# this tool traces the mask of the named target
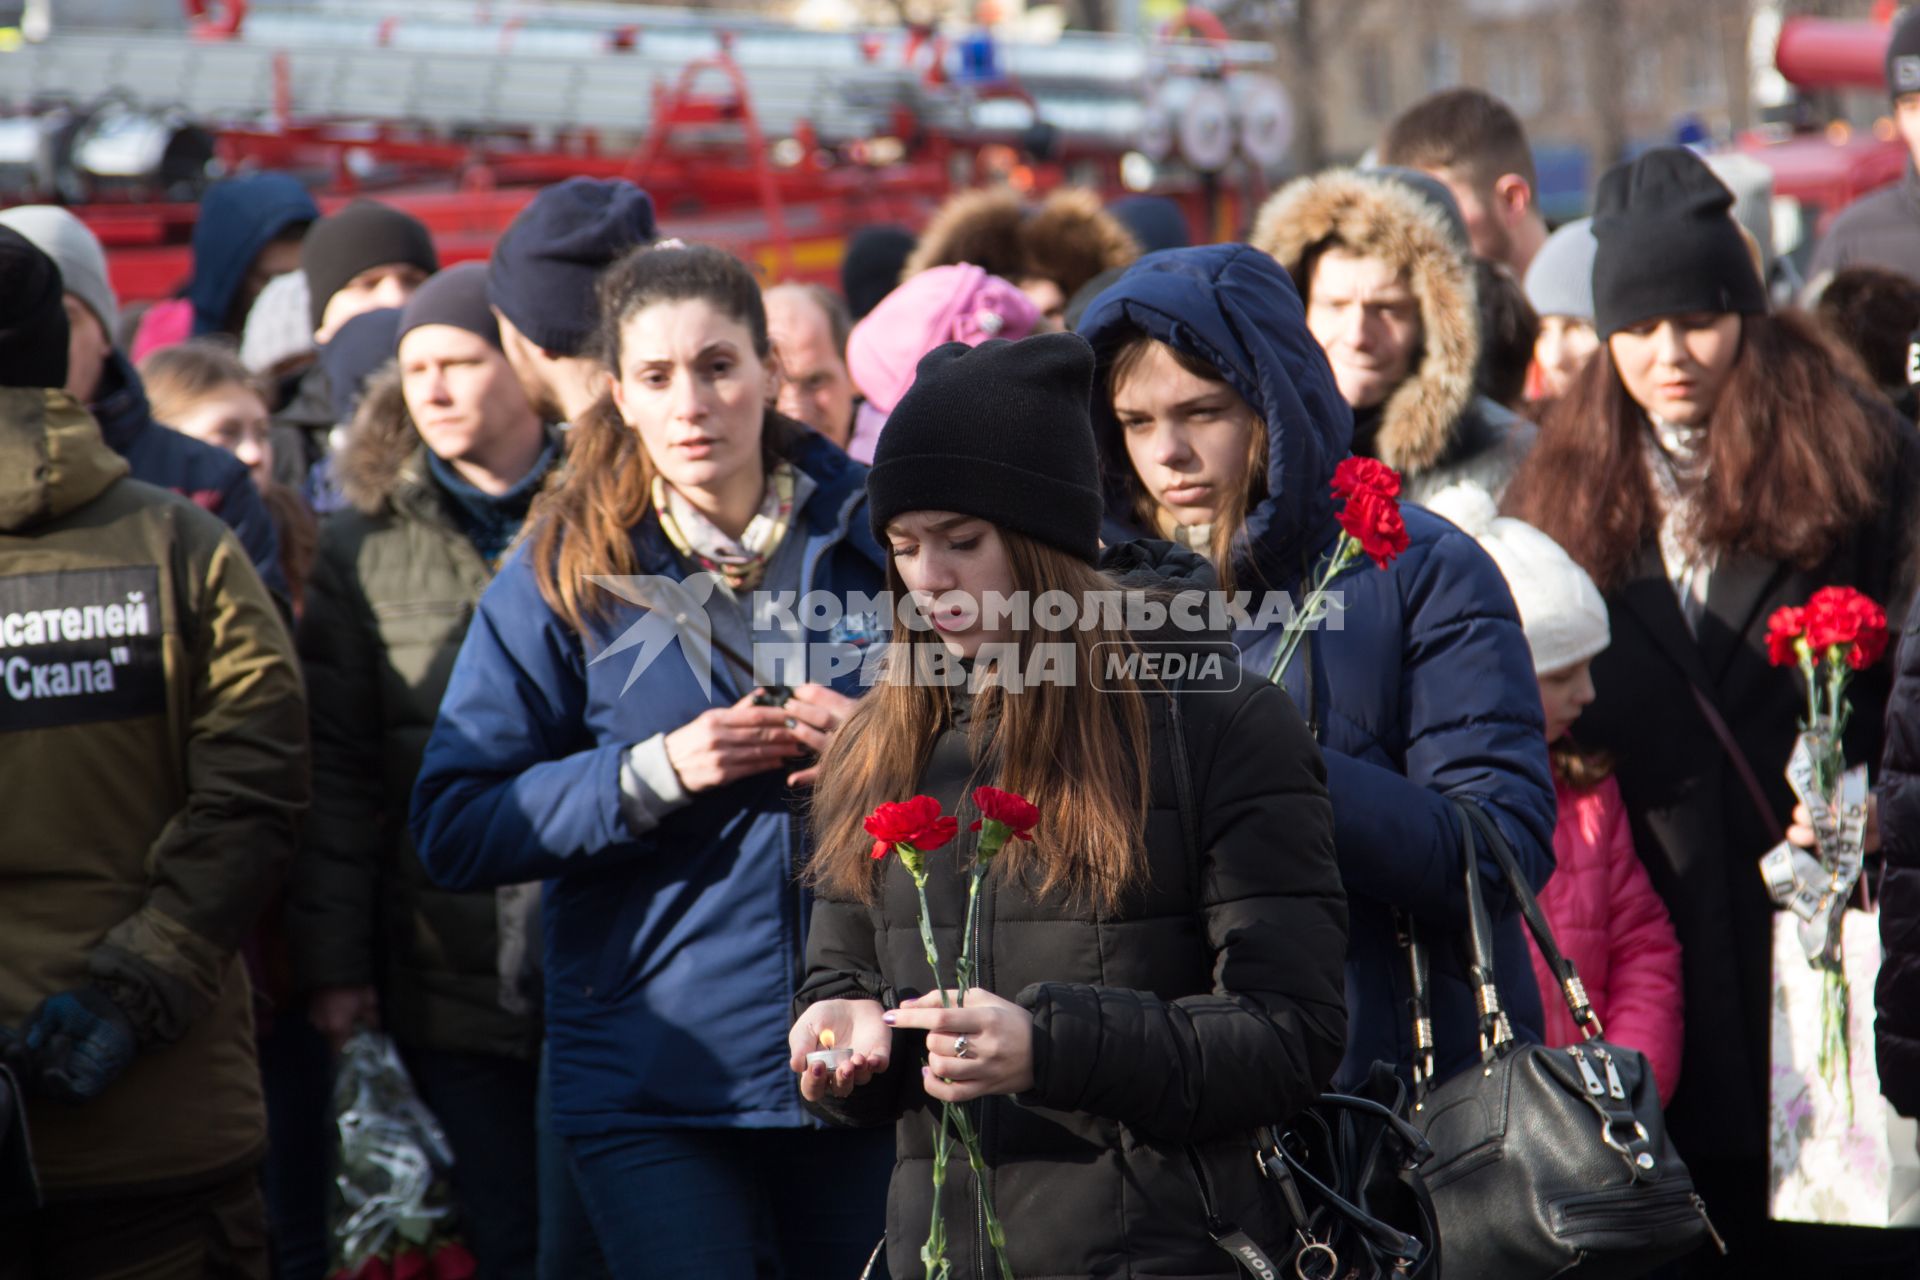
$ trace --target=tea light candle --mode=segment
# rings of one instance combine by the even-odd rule
[[[808,1054],[806,1059],[809,1069],[816,1064],[822,1066],[831,1074],[851,1058],[852,1052],[849,1048],[834,1048],[835,1038],[831,1028],[820,1031],[819,1037],[820,1049]]]

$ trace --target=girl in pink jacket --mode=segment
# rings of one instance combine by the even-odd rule
[[[1589,576],[1549,536],[1518,520],[1498,517],[1484,491],[1457,486],[1436,495],[1429,505],[1476,537],[1502,570],[1515,600],[1535,660],[1556,783],[1558,818],[1554,840],[1556,871],[1538,897],[1561,949],[1576,966],[1610,1042],[1639,1050],[1649,1060],[1662,1104],[1669,1100],[1679,1080],[1682,1039],[1681,950],[1671,921],[1634,848],[1627,812],[1608,760],[1579,750],[1567,733],[1594,696],[1590,662],[1610,641],[1606,604]],[[1557,981],[1529,937],[1534,969],[1543,1000],[1545,1042],[1554,1048],[1579,1042],[1582,1038],[1557,990]]]

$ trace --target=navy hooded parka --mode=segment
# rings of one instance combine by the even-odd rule
[[[1290,694],[1315,727],[1326,758],[1338,855],[1350,902],[1350,946],[1347,964],[1348,1045],[1335,1086],[1351,1088],[1377,1059],[1408,1073],[1412,1058],[1408,975],[1396,938],[1395,911],[1408,912],[1433,942],[1437,1066],[1443,1077],[1478,1059],[1477,1016],[1454,941],[1465,932],[1460,826],[1452,798],[1476,800],[1499,826],[1536,890],[1551,873],[1555,808],[1541,703],[1525,635],[1502,574],[1472,538],[1422,508],[1402,506],[1411,545],[1383,571],[1364,558],[1335,584],[1345,606],[1304,644],[1283,676]],[[1078,328],[1099,354],[1093,415],[1108,483],[1110,525],[1133,519],[1124,483],[1131,470],[1106,388],[1107,371],[1120,346],[1141,333],[1207,361],[1261,415],[1267,432],[1267,495],[1250,510],[1234,551],[1235,583],[1240,590],[1304,593],[1302,583],[1339,538],[1330,478],[1349,450],[1352,422],[1290,278],[1273,258],[1248,246],[1229,244],[1149,254],[1089,306]],[[1496,964],[1501,993],[1518,1035],[1538,1040],[1540,1004],[1521,927],[1496,866],[1483,854],[1480,867],[1496,920]],[[1250,679],[1267,672],[1283,632],[1278,625],[1236,633]]]

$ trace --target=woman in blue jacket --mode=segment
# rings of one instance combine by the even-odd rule
[[[1414,1063],[1407,969],[1396,941],[1396,914],[1405,913],[1436,938],[1465,931],[1458,798],[1479,803],[1501,829],[1536,889],[1551,873],[1555,803],[1529,649],[1500,571],[1471,538],[1421,508],[1405,507],[1410,547],[1383,571],[1364,559],[1336,584],[1344,599],[1340,630],[1315,629],[1283,676],[1323,747],[1334,810],[1336,847],[1350,901],[1347,1050],[1335,1085],[1355,1086],[1376,1059],[1408,1072]],[[1351,418],[1286,271],[1260,250],[1232,244],[1150,254],[1092,302],[1079,326],[1098,354],[1093,411],[1108,487],[1109,522],[1157,531],[1211,555],[1239,590],[1288,592],[1296,600],[1339,534],[1329,481],[1349,449]],[[1434,946],[1435,1066],[1442,1077],[1478,1058],[1477,1016],[1455,947]],[[1518,1035],[1538,1039],[1539,1000],[1517,914],[1505,913],[1496,926],[1496,958],[1502,998]],[[1267,672],[1282,634],[1276,625],[1236,633],[1249,673]],[[1483,856],[1480,869],[1497,910],[1507,903],[1499,868]]]
[[[743,264],[710,247],[638,249],[602,278],[602,339],[614,379],[610,396],[574,427],[565,472],[536,509],[524,545],[487,589],[456,663],[415,791],[411,826],[425,867],[454,890],[544,880],[546,1013],[554,1122],[574,1155],[593,1228],[616,1275],[676,1277],[855,1274],[880,1235],[892,1146],[889,1134],[822,1131],[803,1109],[784,1051],[811,904],[794,877],[806,851],[793,787],[808,780],[799,756],[818,751],[851,707],[861,639],[879,629],[862,616],[810,634],[791,601],[810,592],[872,595],[883,587],[882,561],[865,519],[864,467],[770,409],[776,378],[758,286]],[[755,705],[756,686],[794,685],[784,705]],[[832,688],[783,667],[796,652]]]

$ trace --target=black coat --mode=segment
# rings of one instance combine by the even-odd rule
[[[1772,911],[1757,861],[1779,837],[1795,800],[1783,774],[1806,702],[1796,671],[1769,665],[1765,636],[1768,618],[1780,606],[1802,604],[1821,586],[1850,585],[1891,606],[1904,607],[1916,481],[1911,430],[1887,414],[1888,430],[1900,430],[1902,443],[1882,515],[1849,535],[1819,568],[1809,571],[1755,557],[1732,557],[1714,570],[1697,636],[1689,631],[1656,548],[1647,544],[1632,579],[1607,595],[1613,642],[1592,664],[1597,699],[1573,730],[1579,744],[1613,754],[1637,849],[1673,918],[1682,947],[1685,1030],[1681,1078],[1667,1115],[1678,1147],[1691,1159],[1760,1159],[1767,1150]],[[1859,675],[1848,692],[1855,713],[1846,736],[1849,761],[1878,761],[1889,678],[1885,664]],[[1773,822],[1765,822],[1689,687],[1708,693],[1766,792]]]
[[[1897,653],[1892,694],[1885,716],[1885,751],[1878,781],[1880,826],[1885,864],[1880,900],[1883,960],[1875,991],[1877,1059],[1882,1092],[1904,1116],[1920,1116],[1920,603],[1906,619],[1905,634]]]
[[[1341,1056],[1345,1019],[1341,984],[1347,918],[1320,755],[1286,695],[1227,658],[1223,681],[1190,681],[1178,697],[1187,759],[1171,750],[1167,696],[1149,696],[1153,750],[1145,836],[1149,877],[1113,914],[1097,914],[989,876],[980,901],[980,984],[1034,1013],[1034,1090],[973,1104],[1015,1273],[1025,1280],[1130,1275],[1234,1278],[1242,1273],[1209,1238],[1188,1144],[1204,1162],[1222,1213],[1272,1248],[1284,1242],[1286,1222],[1250,1156],[1249,1129],[1288,1118],[1327,1084]],[[892,858],[873,908],[822,899],[815,906],[801,1007],[826,997],[875,998],[891,1006],[933,988],[918,932],[913,881]],[[917,1277],[930,1213],[930,1162],[938,1107],[919,1087],[924,1036],[898,1032],[888,1073],[823,1112],[844,1124],[898,1123],[898,1158],[888,1203],[888,1260],[895,1277]],[[938,743],[921,789],[961,817],[962,839],[928,858],[930,903],[943,964],[957,957],[971,844],[964,731],[949,730]],[[980,1240],[965,1155],[956,1145],[945,1201],[956,1276],[988,1278],[993,1259]],[[1190,853],[1177,804],[1175,768],[1190,769],[1201,838]]]

